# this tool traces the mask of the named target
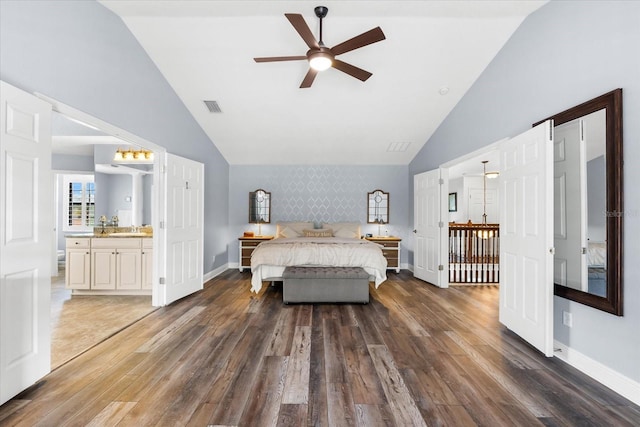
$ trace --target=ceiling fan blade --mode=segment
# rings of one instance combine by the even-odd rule
[[[352,76],[362,81],[366,81],[370,77],[372,76],[372,73],[359,68],[352,65],[336,59],[334,59],[332,66],[334,68]]]
[[[307,24],[302,15],[298,14],[285,14],[285,16],[290,22],[305,42],[309,48],[318,49],[319,45],[316,39]]]
[[[335,55],[339,55],[356,49],[364,46],[384,40],[386,38],[380,27],[377,27],[373,29],[352,38],[331,48],[332,53]]]
[[[300,86],[300,88],[309,88],[312,84],[315,78],[318,73],[318,71],[310,67],[302,82]]]
[[[307,56],[283,56],[281,57],[264,57],[254,58],[254,61],[258,63],[263,62],[269,62],[288,61],[303,60],[307,60]]]

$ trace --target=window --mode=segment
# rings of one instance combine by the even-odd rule
[[[65,215],[63,227],[64,231],[91,231],[95,224],[95,184],[93,175],[65,175],[63,180],[64,200],[65,205],[64,210]]]

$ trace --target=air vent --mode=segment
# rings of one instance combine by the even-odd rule
[[[219,106],[217,101],[210,100],[207,100],[203,101],[210,113],[220,113],[222,112]]]
[[[411,143],[412,142],[393,142],[392,144],[391,142],[387,149],[387,152],[406,152],[409,147]]]

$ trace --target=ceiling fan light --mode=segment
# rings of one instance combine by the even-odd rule
[[[332,66],[332,59],[330,55],[326,53],[322,52],[318,52],[312,56],[309,60],[310,67],[318,71],[324,71]]]

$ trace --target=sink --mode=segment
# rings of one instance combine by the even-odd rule
[[[150,236],[150,234],[143,232],[116,232],[108,234],[108,236],[119,237],[143,237]]]

